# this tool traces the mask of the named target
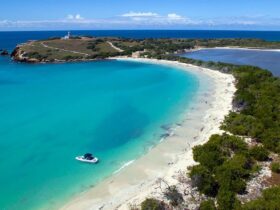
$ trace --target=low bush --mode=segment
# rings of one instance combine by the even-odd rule
[[[236,197],[235,193],[225,188],[221,189],[220,188],[219,192],[217,196],[218,210],[229,210],[240,209],[240,203]]]
[[[276,173],[280,173],[280,162],[272,162],[271,165],[271,170]]]
[[[165,206],[163,202],[153,198],[148,198],[142,202],[141,205],[141,210],[164,210],[165,208]]]
[[[249,202],[243,205],[241,209],[244,210],[280,210],[280,187],[278,186],[276,187],[269,188],[265,190],[264,190],[261,197],[255,200]]]
[[[255,146],[251,149],[250,150],[250,154],[255,160],[260,161],[265,161],[269,159],[269,151],[262,146]]]
[[[200,205],[199,210],[216,210],[215,204],[213,200],[205,200],[207,201],[203,201]]]
[[[164,196],[169,200],[171,205],[173,206],[177,206],[183,202],[183,197],[181,193],[179,193],[176,187],[177,186],[172,186],[168,187],[164,193]]]
[[[192,182],[192,186],[195,187],[197,187],[200,192],[208,196],[215,197],[218,191],[218,184],[214,177],[207,168],[201,165],[198,165],[191,168],[190,175],[189,173]]]

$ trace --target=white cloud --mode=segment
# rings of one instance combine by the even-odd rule
[[[152,12],[147,12],[130,12],[110,18],[106,18],[88,19],[84,18],[79,14],[68,14],[64,19],[42,20],[0,20],[0,30],[26,30],[49,29],[137,29],[160,29],[176,28],[185,29],[189,28],[206,29],[244,29],[265,28],[279,29],[280,25],[280,18],[276,17],[260,16],[218,17],[209,19],[201,18],[196,18],[194,19],[174,13],[169,13],[164,15]]]
[[[120,15],[123,17],[157,17],[158,15],[157,13],[149,12],[132,12],[133,11]]]
[[[175,13],[170,13],[166,15],[161,15],[157,13],[151,12],[129,12],[121,15],[122,21],[138,24],[147,25],[154,25],[154,26],[158,25],[160,26],[174,24],[181,24],[186,23],[193,24],[194,22],[189,19],[179,15]]]
[[[168,19],[175,20],[180,20],[185,19],[183,17],[175,13],[171,13],[167,15]]]
[[[69,20],[83,20],[84,18],[79,14],[74,15],[70,14],[67,16],[68,21]]]

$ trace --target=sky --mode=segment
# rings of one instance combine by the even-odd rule
[[[98,0],[25,0],[27,1],[19,0],[6,1],[2,0],[0,4],[0,31],[21,30],[49,30],[82,29],[89,30],[112,29],[196,29],[231,30],[280,30],[280,0]]]

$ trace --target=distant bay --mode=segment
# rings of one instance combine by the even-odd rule
[[[280,77],[280,51],[259,50],[233,49],[204,49],[196,51],[190,52],[181,55],[181,56],[200,60],[207,61],[223,62],[241,65],[251,65],[266,69],[272,72],[276,76]]]

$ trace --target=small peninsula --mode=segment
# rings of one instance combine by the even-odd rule
[[[280,49],[280,42],[273,42],[257,39],[166,39],[160,38],[138,39],[134,39],[111,37],[74,36],[69,36],[61,37],[54,37],[44,40],[31,40],[25,43],[18,45],[11,54],[14,60],[22,62],[37,63],[68,62],[94,60],[103,59],[120,56],[125,56],[151,58],[155,58],[159,59],[163,58],[167,55],[178,54],[203,48],[225,47],[259,49]]]

